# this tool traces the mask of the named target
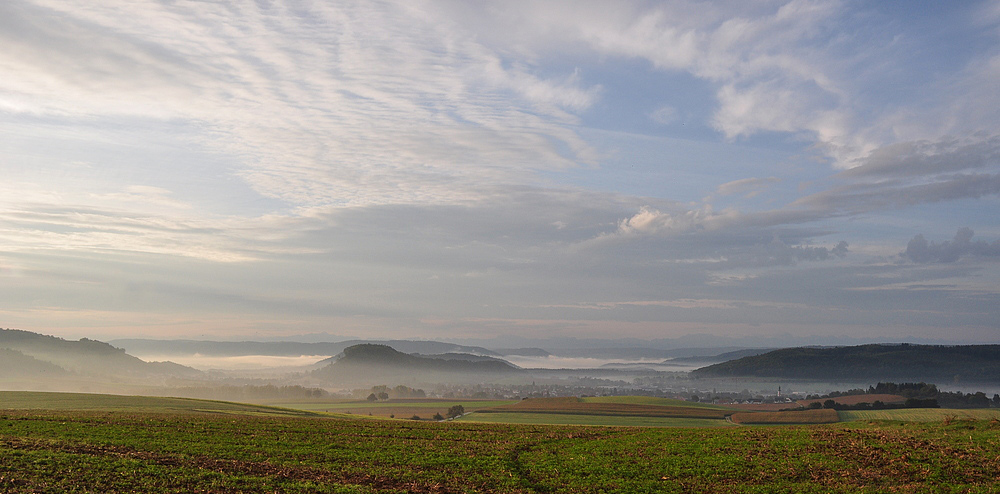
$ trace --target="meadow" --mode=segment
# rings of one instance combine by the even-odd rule
[[[559,413],[535,413],[517,412],[513,413],[497,412],[490,413],[473,413],[460,417],[456,421],[467,422],[507,424],[570,425],[626,427],[729,427],[736,424],[723,420],[712,419],[677,417],[632,416]]]
[[[846,411],[837,412],[841,421],[871,421],[876,420],[914,422],[938,422],[972,420],[1000,420],[1000,409],[993,408],[985,409],[952,409],[930,408],[915,408],[913,409],[874,410]]]
[[[247,404],[210,400],[183,398],[113,395],[101,394],[14,391],[0,391],[0,410],[9,410],[82,411],[170,413],[174,414],[207,413],[299,417],[320,415],[312,411],[272,406]]]
[[[328,413],[333,413],[368,416],[387,418],[391,417],[400,418],[410,418],[417,415],[423,419],[428,419],[437,414],[445,415],[450,407],[460,405],[468,412],[516,403],[516,401],[488,400],[436,399],[395,399],[385,401],[369,402],[365,400],[323,400],[291,402],[285,401],[273,402],[275,406],[292,409]]]
[[[1000,420],[960,420],[950,416],[935,422],[862,421],[810,426],[646,427],[613,427],[409,421],[339,416],[200,400],[94,396],[87,409],[70,410],[68,400],[87,406],[89,396],[1,393],[0,414],[0,492],[208,492],[373,493],[406,492],[590,493],[609,492],[996,492],[1000,485]],[[32,404],[63,409],[28,409]]]

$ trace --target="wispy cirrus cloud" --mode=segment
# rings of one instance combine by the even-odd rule
[[[474,35],[424,13],[419,5],[306,3],[296,9],[278,2],[266,8],[252,3],[214,4],[187,2],[166,4],[152,1],[128,5],[55,2],[16,2],[5,6],[8,22],[0,34],[11,42],[0,62],[12,76],[2,82],[8,109],[39,114],[86,115],[91,119],[152,118],[180,119],[209,131],[201,135],[207,145],[240,158],[240,175],[262,194],[305,206],[466,200],[476,197],[476,188],[493,182],[530,182],[532,170],[559,169],[594,160],[597,153],[564,124],[574,122],[573,112],[590,106],[600,88],[580,86],[571,74],[558,78],[541,78],[507,62],[475,42]]]
[[[935,141],[915,141],[901,142],[875,150],[861,161],[859,166],[842,172],[832,178],[841,184],[799,199],[792,205],[828,211],[833,214],[852,214],[891,209],[898,209],[916,205],[990,196],[1000,193],[1000,137],[979,135],[962,137],[945,136]]]

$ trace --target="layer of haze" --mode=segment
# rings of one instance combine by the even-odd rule
[[[996,2],[853,2],[849,1],[669,2],[173,1],[7,0],[0,7],[0,325],[71,338],[273,339],[322,332],[369,338],[503,339],[733,337],[925,339],[955,342],[1000,342],[1000,8]]]

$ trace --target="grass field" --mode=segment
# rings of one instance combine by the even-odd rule
[[[295,410],[272,406],[253,405],[219,401],[180,398],[133,396],[75,393],[0,391],[0,409],[13,410],[48,410],[53,411],[66,410],[118,412],[138,412],[179,414],[190,413],[223,413],[247,415],[293,416],[315,416],[317,413],[301,410]]]
[[[947,419],[958,420],[1000,420],[1000,409],[945,409],[921,408],[916,409],[871,410],[853,411],[842,411],[838,412],[842,421],[860,421],[883,420],[911,422],[941,422]]]
[[[608,396],[604,397],[592,397],[580,398],[584,403],[605,403],[628,404],[644,405],[675,406],[712,409],[732,410],[730,407],[706,403],[693,402],[675,399],[641,396]]]
[[[443,417],[451,406],[460,405],[467,411],[472,411],[515,403],[515,401],[479,400],[453,400],[428,399],[424,400],[392,400],[381,402],[369,402],[365,400],[318,401],[302,402],[279,402],[274,404],[279,407],[318,412],[347,414],[380,417],[410,418],[415,415],[428,419],[439,412]]]
[[[484,423],[533,424],[566,425],[652,427],[726,427],[735,425],[724,420],[712,419],[627,416],[611,415],[584,415],[541,413],[472,413],[457,419],[458,421]]]
[[[0,410],[0,492],[174,492],[399,493],[403,492],[566,493],[648,492],[707,493],[816,493],[949,492],[983,493],[1000,491],[1000,422],[856,422],[829,425],[703,428],[602,427],[422,422],[204,413],[200,406],[168,412],[177,403],[100,399],[113,403],[90,403],[90,410]],[[60,404],[56,397],[5,396],[9,403]]]

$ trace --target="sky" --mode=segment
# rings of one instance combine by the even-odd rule
[[[413,338],[513,343],[540,340],[713,338],[717,340],[1000,342],[1000,3],[993,1],[615,1],[369,1],[5,0],[0,9],[0,326],[75,338],[281,339],[317,333],[365,338]]]

